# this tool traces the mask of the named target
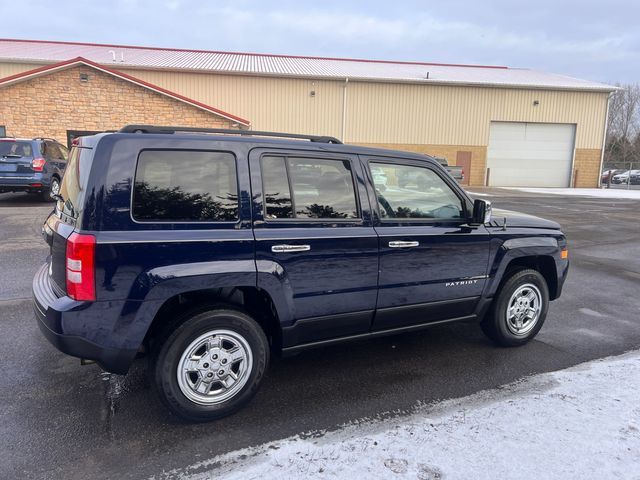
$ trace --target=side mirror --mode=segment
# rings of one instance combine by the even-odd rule
[[[472,223],[482,225],[491,222],[491,213],[492,211],[491,202],[485,200],[479,199],[474,200]]]

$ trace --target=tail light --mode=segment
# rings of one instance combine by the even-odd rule
[[[75,300],[90,301],[95,301],[96,297],[95,290],[95,237],[92,235],[73,233],[67,240],[66,253],[66,283],[67,295]]]
[[[34,158],[31,163],[31,167],[34,171],[38,172],[42,172],[47,161],[43,158]]]

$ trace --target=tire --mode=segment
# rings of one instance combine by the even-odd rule
[[[153,349],[151,369],[152,382],[164,404],[176,415],[191,422],[205,422],[231,415],[243,407],[257,392],[269,362],[269,345],[263,329],[246,313],[225,307],[191,312],[178,320],[179,325],[162,336],[163,340]]]
[[[510,347],[523,345],[535,337],[542,327],[546,318],[549,302],[549,296],[548,287],[544,278],[538,271],[531,269],[520,269],[511,271],[501,285],[489,311],[481,323],[482,330],[492,341],[501,346]]]
[[[41,193],[41,197],[42,201],[47,202],[51,202],[56,200],[52,196],[52,194],[59,194],[60,190],[60,180],[56,177],[52,177],[49,187],[44,189]]]

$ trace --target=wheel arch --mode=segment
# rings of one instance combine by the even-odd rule
[[[558,272],[556,268],[556,263],[552,256],[548,255],[531,255],[526,257],[521,257],[515,258],[508,263],[506,273],[508,273],[515,269],[530,268],[539,272],[543,276],[549,290],[549,300],[556,300],[558,293]]]
[[[175,328],[181,323],[177,320],[186,311],[205,310],[212,307],[222,307],[238,309],[250,315],[259,325],[267,337],[272,348],[276,350],[280,349],[282,344],[282,331],[275,303],[267,291],[254,286],[229,286],[187,291],[178,293],[165,300],[159,307],[149,325],[142,344],[148,349],[158,340],[160,335],[168,328]]]
[[[515,257],[509,260],[505,267],[502,275],[500,285],[515,270],[530,268],[539,272],[545,280],[549,291],[549,299],[554,301],[558,296],[558,274],[555,259],[550,255],[527,255]]]

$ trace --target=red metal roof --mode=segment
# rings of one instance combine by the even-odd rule
[[[228,52],[72,42],[11,39],[0,39],[0,61],[40,63],[60,62],[73,57],[82,57],[102,65],[110,65],[120,68],[130,68],[164,70],[182,70],[212,73],[290,77],[362,80],[374,81],[487,86],[602,91],[614,91],[615,87],[591,81],[527,69],[501,66],[472,65],[376,60],[305,56],[277,55],[254,53]]]
[[[239,123],[245,126],[250,126],[250,121],[223,111],[177,93],[163,88],[132,76],[120,71],[101,65],[82,57],[76,57],[76,58],[45,66],[6,77],[0,79],[0,87],[6,86],[32,78],[81,65],[85,65],[98,70],[153,91],[214,114]]]
[[[0,38],[0,42],[20,42],[32,44],[49,45],[47,44],[85,47],[129,49],[140,50],[149,50],[161,52],[174,52],[197,53],[229,55],[236,55],[262,57],[272,57],[288,59],[331,60],[350,62],[380,63],[387,64],[439,66],[486,68],[508,69],[508,66],[492,65],[462,64],[429,62],[380,60],[374,59],[363,59],[336,57],[305,56],[246,52],[230,52],[211,50],[139,46],[111,44],[106,44],[82,42],[60,41],[35,40],[25,39],[4,39]]]

